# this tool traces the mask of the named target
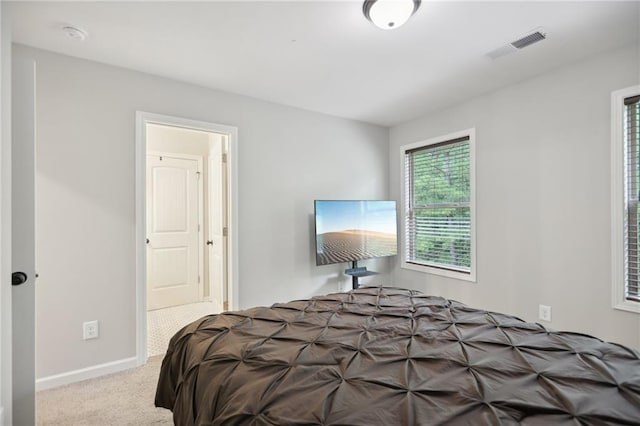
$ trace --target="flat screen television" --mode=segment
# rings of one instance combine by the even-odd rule
[[[366,200],[315,200],[315,229],[316,251],[316,265],[323,265],[356,261],[364,259],[392,256],[397,255],[397,232],[396,201]]]

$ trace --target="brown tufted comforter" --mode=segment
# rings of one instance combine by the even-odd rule
[[[208,316],[189,324],[174,336],[163,362],[156,395],[156,405],[173,410],[175,425],[415,425],[463,424],[473,425],[569,425],[640,424],[640,357],[636,351],[580,334],[548,331],[543,327],[507,315],[470,308],[457,302],[404,289],[371,287],[282,304]]]

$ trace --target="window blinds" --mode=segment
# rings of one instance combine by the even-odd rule
[[[405,242],[405,262],[470,273],[471,268],[471,242],[470,197],[471,189],[469,136],[445,142],[405,151]]]
[[[625,135],[626,191],[626,255],[626,268],[627,276],[625,288],[625,295],[627,299],[640,301],[639,268],[639,238],[638,234],[639,226],[639,216],[638,211],[640,184],[639,162],[640,140],[640,95],[624,99],[625,109]]]

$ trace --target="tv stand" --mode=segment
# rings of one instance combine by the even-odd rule
[[[352,261],[351,268],[345,270],[345,274],[352,276],[352,288],[355,289],[359,288],[359,284],[358,279],[361,277],[369,276],[379,274],[376,272],[367,270],[367,267],[358,267],[357,261]]]

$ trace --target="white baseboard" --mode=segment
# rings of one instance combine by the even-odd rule
[[[42,378],[36,380],[36,391],[45,390],[77,382],[110,374],[132,368],[138,366],[137,357],[129,358],[102,364],[81,369]]]

